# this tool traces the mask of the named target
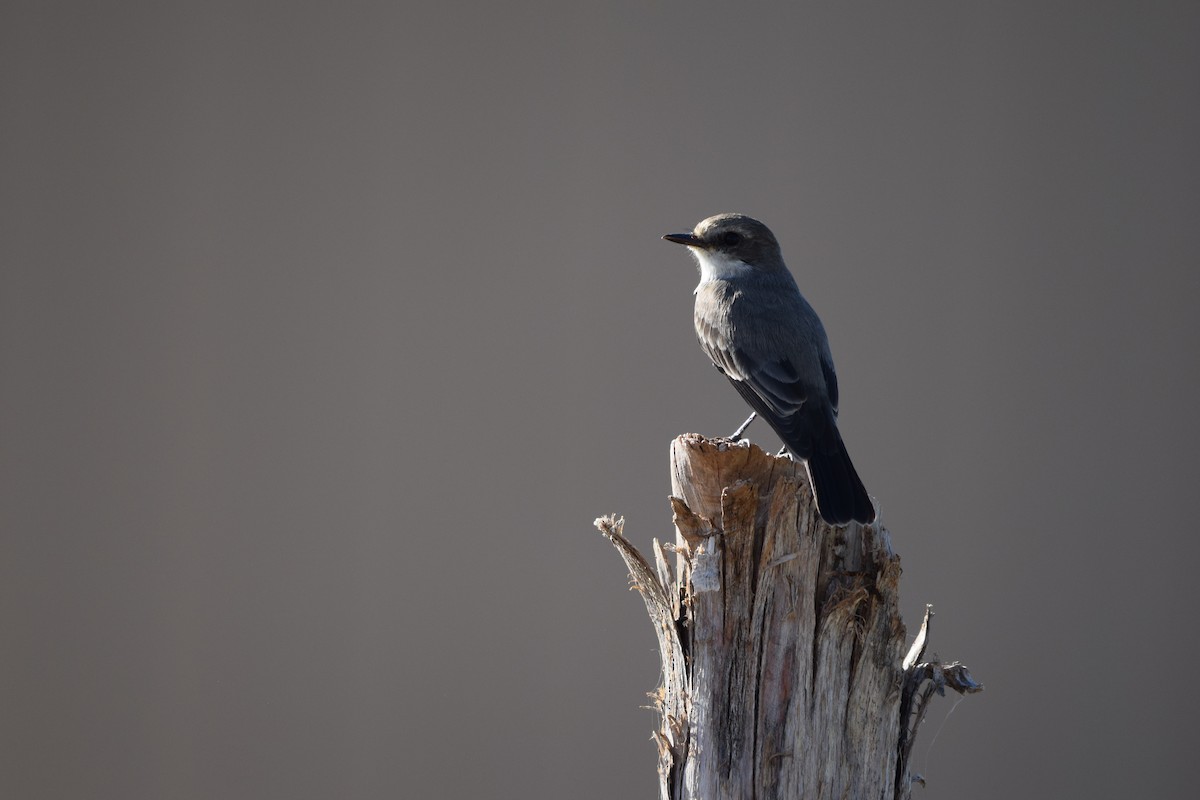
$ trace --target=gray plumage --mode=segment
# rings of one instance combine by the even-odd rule
[[[700,265],[701,281],[696,290],[694,325],[703,350],[755,412],[775,430],[792,456],[805,460],[821,517],[829,523],[869,522],[875,518],[874,507],[848,455],[837,428],[838,385],[827,337],[819,317],[801,294],[783,260],[777,240],[765,224],[741,214],[720,214],[700,222],[692,233],[666,235],[662,238],[688,246]]]

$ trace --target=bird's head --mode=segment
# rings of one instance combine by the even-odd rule
[[[703,280],[728,279],[753,271],[772,272],[785,270],[778,241],[768,227],[756,219],[738,213],[723,213],[702,220],[691,233],[666,234],[663,239],[687,246],[699,262]]]

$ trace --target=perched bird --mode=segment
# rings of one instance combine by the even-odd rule
[[[763,223],[742,214],[725,213],[701,221],[691,233],[667,234],[664,239],[687,246],[698,262],[701,280],[695,291],[694,323],[700,344],[718,370],[727,377],[750,407],[768,422],[794,457],[804,459],[821,517],[828,523],[869,522],[875,518],[874,506],[847,453],[837,427],[838,385],[826,333],[818,316],[802,295],[784,262],[777,239]]]

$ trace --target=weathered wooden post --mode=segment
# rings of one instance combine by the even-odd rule
[[[660,719],[658,741],[661,800],[746,800],[909,797],[912,781],[908,764],[913,738],[931,695],[949,686],[961,693],[981,690],[964,667],[921,662],[929,614],[907,657],[903,654],[906,635],[898,610],[899,561],[881,524],[832,527],[819,520],[804,467],[755,447],[690,434],[677,438],[671,446],[672,494],[676,539],[672,546],[654,542],[654,567],[622,535],[622,521],[607,516],[596,523],[623,556],[657,631],[664,681],[654,696]]]

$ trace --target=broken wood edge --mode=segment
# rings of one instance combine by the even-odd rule
[[[631,586],[641,595],[654,628],[659,650],[662,684],[656,691],[648,694],[659,717],[660,729],[652,733],[658,752],[658,770],[660,778],[661,800],[671,800],[682,796],[682,765],[687,762],[689,673],[685,659],[684,631],[682,627],[681,597],[671,598],[667,587],[672,587],[676,578],[666,557],[668,548],[654,540],[655,568],[623,535],[624,518],[608,515],[596,519],[594,525],[614,546],[627,566]]]
[[[926,716],[931,698],[935,693],[944,697],[947,686],[963,696],[983,691],[984,686],[974,680],[966,666],[958,662],[944,663],[922,661],[927,645],[933,615],[932,604],[927,604],[920,629],[904,661],[904,686],[901,699],[900,714],[901,720],[896,792],[899,798],[908,797],[912,783],[926,785],[923,776],[910,772],[911,756],[917,733]],[[908,785],[901,785],[907,775]]]

